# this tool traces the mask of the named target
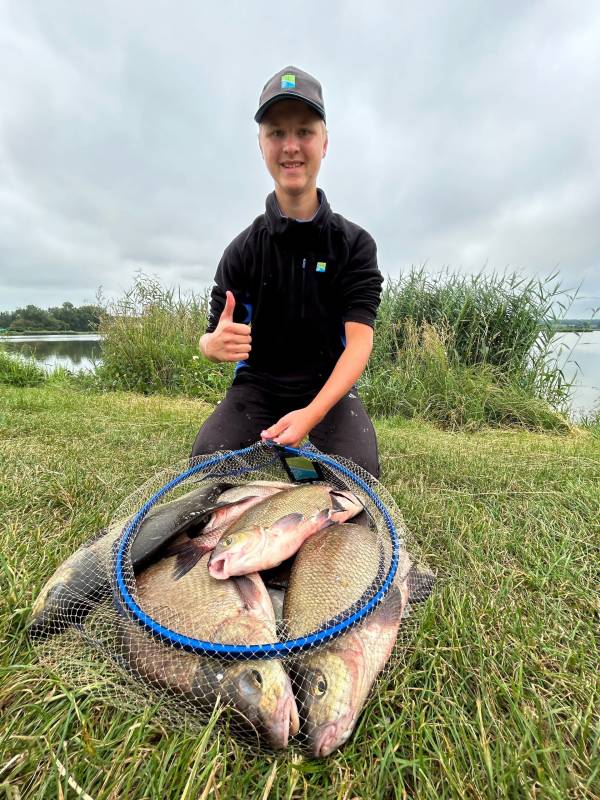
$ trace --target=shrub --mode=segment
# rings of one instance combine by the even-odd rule
[[[198,340],[206,325],[208,305],[207,294],[199,298],[192,294],[182,295],[160,285],[157,279],[138,273],[132,286],[121,299],[106,306],[98,330],[103,336],[102,363],[96,370],[101,384],[111,388],[136,391],[147,394],[162,392],[173,394],[181,393],[200,397],[209,402],[217,402],[230,384],[232,365],[210,363],[199,356]]]
[[[13,356],[0,349],[0,383],[22,387],[27,387],[38,386],[42,384],[47,380],[47,376],[43,369],[39,367],[33,359],[20,356]]]

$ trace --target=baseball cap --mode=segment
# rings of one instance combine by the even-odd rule
[[[260,122],[267,109],[278,101],[289,99],[297,99],[306,103],[318,113],[323,120],[325,120],[325,111],[321,84],[311,75],[293,66],[287,66],[279,71],[267,81],[260,96],[258,109],[254,118],[256,122]]]

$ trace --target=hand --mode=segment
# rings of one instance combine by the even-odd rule
[[[235,305],[235,299],[232,291],[227,291],[225,306],[220,316],[219,321],[214,332],[206,334],[200,339],[200,348],[202,352],[210,361],[238,361],[247,359],[251,349],[250,325],[233,322],[233,316]]]
[[[285,415],[278,422],[260,433],[263,440],[271,440],[278,444],[285,445],[298,446],[302,441],[320,420],[316,418],[314,413],[310,408],[306,407],[301,409],[295,410]]]

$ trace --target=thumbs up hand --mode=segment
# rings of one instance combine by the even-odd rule
[[[232,291],[227,291],[225,306],[221,314],[215,332],[204,334],[200,340],[200,350],[207,359],[214,361],[239,361],[248,358],[251,348],[251,337],[249,325],[234,322],[233,317],[235,305],[235,299]]]

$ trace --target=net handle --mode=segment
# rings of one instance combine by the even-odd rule
[[[223,463],[237,456],[244,456],[264,447],[272,449],[276,446],[269,442],[260,442],[249,447],[216,455],[189,468],[164,485],[148,500],[125,526],[114,551],[111,574],[114,598],[120,611],[157,639],[184,651],[236,660],[251,658],[282,658],[302,652],[336,638],[349,628],[370,614],[383,599],[390,589],[398,568],[400,545],[398,534],[390,513],[383,502],[365,481],[351,470],[311,446],[300,448],[278,445],[279,449],[320,462],[348,478],[369,496],[383,516],[392,544],[392,557],[389,569],[381,587],[365,605],[343,620],[326,628],[302,637],[279,642],[250,645],[238,645],[210,642],[186,636],[161,625],[138,606],[130,593],[123,571],[123,563],[135,538],[134,534],[149,511],[165,494],[202,469]]]

